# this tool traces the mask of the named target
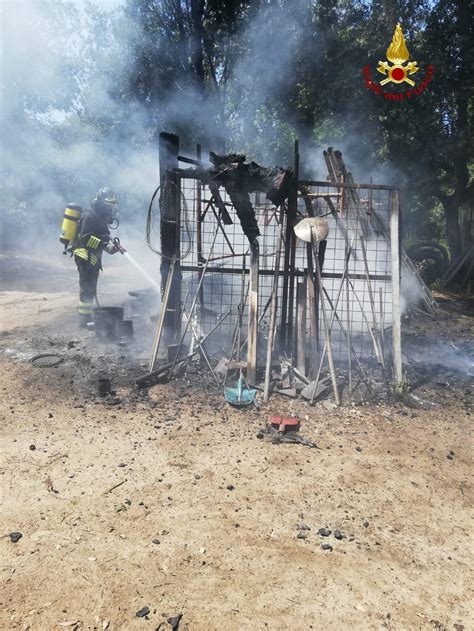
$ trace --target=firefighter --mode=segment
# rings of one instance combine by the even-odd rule
[[[120,248],[110,237],[110,227],[119,222],[117,217],[118,203],[115,193],[109,188],[101,188],[91,203],[91,210],[82,211],[78,227],[77,236],[72,248],[79,275],[79,328],[86,328],[88,323],[92,322],[92,314],[93,302],[95,297],[99,273],[102,268],[101,259],[103,250],[110,254],[118,252]]]

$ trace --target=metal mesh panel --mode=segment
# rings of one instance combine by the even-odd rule
[[[347,362],[349,353],[346,333],[350,330],[354,352],[361,357],[386,358],[392,315],[390,235],[390,189],[381,186],[347,187],[332,183],[304,182],[303,193],[298,195],[297,221],[310,213],[328,220],[329,232],[322,269],[325,308],[332,323],[332,341],[335,358]],[[188,313],[196,292],[204,262],[209,261],[200,296],[197,325],[204,335],[229,308],[229,316],[209,341],[214,351],[229,352],[238,321],[238,309],[241,296],[241,276],[244,257],[246,261],[245,293],[248,282],[249,246],[236,213],[224,189],[218,190],[233,223],[226,226],[209,189],[197,180],[182,178],[181,185],[183,196],[181,250],[185,251],[191,238],[190,254],[182,261],[182,298],[185,309]],[[260,230],[259,339],[259,356],[265,353],[269,318],[269,304],[273,279],[280,212],[259,193],[251,196]],[[296,283],[311,276],[311,261],[308,268],[308,248],[305,242],[297,241],[292,256],[285,257],[285,244],[291,244],[284,235],[280,264],[278,328],[285,319],[286,330],[290,324],[292,332],[285,345],[286,353],[295,358],[295,331],[297,319]],[[313,353],[321,352],[325,340],[320,297],[318,301],[318,345],[311,340],[309,318],[306,316],[306,343]],[[293,292],[288,297],[288,311],[282,314],[282,296],[284,288],[289,292],[293,281]],[[243,314],[243,342],[245,342],[248,312],[246,307]],[[309,313],[309,292],[307,292],[305,313]],[[217,229],[217,236],[211,253],[211,246]],[[332,313],[331,305],[336,307],[336,318]]]

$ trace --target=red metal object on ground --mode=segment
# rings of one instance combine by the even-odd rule
[[[274,429],[278,429],[279,432],[285,433],[288,431],[298,431],[300,426],[300,421],[296,418],[290,417],[271,416],[269,419],[271,424]]]

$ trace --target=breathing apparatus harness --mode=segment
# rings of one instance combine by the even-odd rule
[[[63,255],[67,255],[69,253],[72,258],[74,251],[77,247],[77,238],[80,231],[80,223],[83,216],[83,208],[74,204],[68,204],[63,216],[63,221],[60,239],[64,246]],[[116,248],[114,251],[124,254],[125,250],[121,245],[118,237],[106,239],[108,240],[103,239],[104,243],[108,243],[112,241]],[[107,222],[109,229],[114,230],[118,228],[120,224],[118,217],[113,217],[111,223]]]
[[[116,212],[118,201],[116,196],[113,190],[107,187],[99,189],[91,203],[92,213],[101,215],[105,220],[110,229],[114,230],[118,228],[119,224],[119,220]],[[83,216],[83,208],[76,204],[69,204],[64,212],[60,240],[64,245],[64,255],[69,251],[72,255],[77,237],[80,232],[80,223]],[[84,247],[91,247],[95,249],[100,245],[100,239],[92,234],[92,244]]]

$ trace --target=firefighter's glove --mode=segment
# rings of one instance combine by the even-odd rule
[[[105,247],[106,252],[111,255],[116,253],[118,252],[118,248],[117,247],[112,241],[109,241]]]

